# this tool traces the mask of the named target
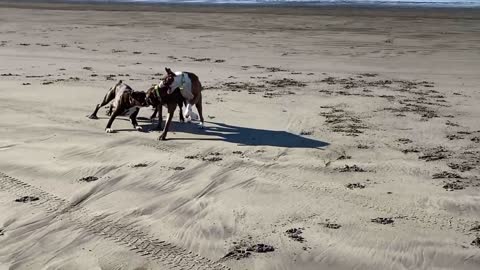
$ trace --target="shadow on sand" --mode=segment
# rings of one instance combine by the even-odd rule
[[[206,125],[204,129],[200,129],[197,125],[175,123],[172,129],[172,131],[206,135],[211,136],[211,138],[178,138],[178,136],[171,134],[168,139],[171,140],[215,140],[224,141],[241,145],[258,146],[268,146],[292,148],[321,148],[329,145],[329,143],[301,136],[284,131],[268,130],[242,127],[213,122],[205,121]]]
[[[236,126],[215,122],[206,121],[206,128],[200,129],[196,124],[188,123],[180,123],[174,120],[171,127],[167,140],[196,140],[219,141],[224,141],[240,145],[259,146],[268,146],[292,148],[321,148],[329,145],[329,143],[318,140],[307,138],[299,135],[284,131],[259,129]],[[157,124],[158,119],[153,124],[149,119],[142,117],[138,117],[137,119],[144,132],[158,132],[160,135],[160,131],[153,129]],[[172,132],[181,132],[209,136],[208,138],[202,137],[179,138],[177,134],[172,134]],[[132,128],[125,129],[113,129],[117,132],[139,132]],[[118,120],[129,121],[129,118],[117,117]],[[100,117],[98,119],[104,119]]]

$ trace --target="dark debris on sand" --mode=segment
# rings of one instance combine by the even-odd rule
[[[310,130],[302,130],[300,133],[300,135],[309,136],[309,135],[313,135],[314,132]]]
[[[97,181],[98,179],[98,177],[92,176],[86,176],[88,177],[84,177],[78,180],[78,181],[85,182],[90,182]]]
[[[251,253],[252,252],[249,252],[244,249],[238,249],[234,248],[234,249],[228,252],[223,258],[223,260],[233,259],[238,260],[250,257]]]
[[[263,84],[255,84],[248,82],[226,82],[222,84],[222,88],[228,90],[226,91],[230,91],[237,92],[246,91],[250,93],[262,92],[265,91],[265,85]]]
[[[344,153],[340,155],[336,160],[342,160],[351,159],[351,156],[348,155]]]
[[[464,162],[460,163],[449,163],[447,164],[451,169],[456,170],[463,172],[469,171],[473,169],[474,168],[473,164],[471,164],[468,162]]]
[[[288,70],[282,68],[276,67],[267,67],[264,69],[268,72],[287,72]]]
[[[332,229],[337,229],[341,228],[341,224],[340,226],[339,224],[330,222],[329,219],[326,219],[326,221],[321,223],[319,223],[319,224],[324,226],[325,228]]]
[[[222,155],[218,152],[212,152],[207,155],[208,156],[202,157],[203,162],[204,161],[215,162],[220,161],[223,159],[219,156]]]
[[[149,165],[145,163],[139,163],[137,164],[132,165],[133,168],[137,168],[146,167]]]
[[[281,79],[268,81],[267,82],[267,83],[279,88],[290,87],[303,87],[308,86],[304,83],[293,79],[286,78]]]
[[[339,84],[343,86],[344,89],[358,88],[365,87],[389,87],[387,86],[393,84],[393,80],[382,80],[368,81],[361,79],[351,78],[353,77],[345,78],[338,78],[332,77],[330,76],[320,81],[328,84],[331,85]],[[363,75],[366,77],[376,77],[374,76],[365,76],[365,74]],[[401,82],[399,81],[394,81],[397,82]]]
[[[399,142],[405,144],[412,143],[412,140],[407,138],[400,138],[396,140]]]
[[[0,76],[5,77],[16,76],[20,76],[20,74],[5,73],[1,74],[0,75]]]
[[[371,219],[371,222],[377,223],[385,225],[389,224],[393,224],[394,222],[393,218],[383,218],[379,217],[377,218]]]
[[[15,202],[20,202],[25,203],[29,202],[38,201],[39,199],[38,197],[32,196],[25,196],[15,199]]]
[[[444,171],[442,172],[433,174],[433,179],[446,178],[452,178],[460,179],[464,178],[462,177],[458,174],[451,172]]]
[[[480,248],[480,237],[478,237],[472,241],[471,244],[473,246]]]
[[[465,188],[462,184],[454,182],[450,182],[452,183],[446,183],[443,187],[444,189],[448,191],[461,190]]]
[[[333,223],[328,223],[324,224],[324,227],[331,229],[337,229],[341,228],[341,225]]]
[[[451,156],[451,153],[447,150],[444,148],[440,146],[432,149],[427,149],[422,156],[421,156],[418,158],[428,162],[429,161],[434,161],[443,159],[447,158]]]
[[[480,224],[478,224],[476,225],[470,229],[470,231],[479,232],[480,232]]]
[[[447,135],[446,138],[450,140],[460,140],[465,138],[456,134],[449,134],[451,135]]]
[[[345,165],[345,166],[341,168],[337,168],[338,171],[341,172],[366,172],[366,170],[362,168],[361,168],[354,164],[355,165],[349,166],[350,165]]]
[[[345,186],[349,189],[364,189],[366,186],[364,184],[358,183],[350,183]]]
[[[306,241],[302,235],[304,229],[302,228],[292,228],[287,230],[286,233],[288,237],[294,240],[302,243]]]
[[[217,152],[212,152],[205,155],[199,155],[201,154],[191,155],[185,156],[186,159],[199,159],[204,161],[215,162],[223,160],[220,156],[221,156],[221,153]]]
[[[318,114],[326,118],[325,122],[333,132],[342,133],[347,136],[359,136],[358,134],[364,133],[364,130],[368,129],[368,126],[364,124],[360,117],[357,116],[352,112],[347,111],[341,108],[336,108],[332,106],[322,108],[328,108],[331,110],[326,112],[322,112]]]
[[[250,257],[253,253],[263,253],[272,252],[275,250],[273,246],[261,243],[252,245],[246,243],[242,241],[242,242],[238,243],[234,242],[235,245],[229,250],[229,252],[221,259],[226,260],[233,259],[238,260]]]
[[[404,149],[403,148],[402,153],[406,154],[409,153],[419,153],[420,151],[420,149],[415,147],[411,147],[413,148]]]
[[[273,246],[260,243],[261,244],[256,244],[251,246],[247,248],[247,251],[251,252],[262,253],[272,252],[275,250]]]
[[[335,95],[352,96],[373,97],[384,98],[390,101],[397,100],[396,104],[400,104],[400,106],[387,107],[382,110],[393,112],[398,116],[404,117],[406,112],[412,113],[422,116],[422,122],[435,117],[439,117],[436,111],[436,107],[445,107],[449,106],[443,95],[439,95],[437,91],[430,89],[424,89],[434,87],[433,83],[425,81],[387,80],[380,80],[372,79],[377,74],[367,74],[359,74],[355,77],[342,78],[330,77],[325,78],[319,81],[330,85],[339,85],[344,90],[338,90],[338,86],[335,88],[323,89],[318,91],[327,95]],[[403,96],[393,95],[377,94],[375,89],[386,89],[397,92],[407,92],[414,95],[414,98]]]

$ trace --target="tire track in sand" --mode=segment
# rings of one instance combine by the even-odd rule
[[[75,228],[83,229],[91,233],[112,241],[118,244],[126,247],[135,252],[158,262],[172,269],[216,270],[224,270],[229,268],[221,264],[200,256],[182,248],[156,238],[138,225],[134,224],[125,224],[118,220],[114,220],[105,215],[94,215],[85,208],[79,206],[73,205],[68,201],[6,174],[0,171],[0,189],[18,196],[37,196],[40,200],[28,203],[35,207],[40,207],[44,209],[55,218],[59,217],[73,224]]]

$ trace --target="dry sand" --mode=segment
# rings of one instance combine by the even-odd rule
[[[0,8],[0,174],[0,269],[423,269],[480,269],[479,223],[480,219],[480,120],[480,23],[478,13],[429,12],[406,10],[401,12],[379,11],[325,10],[302,15],[302,11],[262,10],[252,13],[207,9],[180,12],[112,11],[53,10],[54,5],[34,9]],[[206,130],[174,121],[169,141],[157,142],[158,131],[150,130],[149,119],[140,122],[148,132],[136,132],[122,116],[113,124],[116,134],[105,134],[106,117],[102,108],[99,121],[86,118],[107,91],[120,78],[137,90],[144,90],[159,80],[165,66],[197,73],[204,85]],[[255,244],[272,245],[274,252],[255,252],[246,249]],[[139,115],[147,118],[153,110],[144,107]]]

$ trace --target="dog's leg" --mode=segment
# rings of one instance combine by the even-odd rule
[[[184,101],[182,100],[181,99],[178,103],[179,111],[180,111],[179,116],[179,121],[183,123],[184,121],[185,123],[185,120],[182,112],[183,108]]]
[[[153,114],[151,115],[150,120],[153,122],[157,113],[158,109],[158,107],[155,107],[154,110]]]
[[[142,131],[142,127],[138,125],[137,119],[136,119],[139,112],[140,108],[136,108],[136,110],[130,115],[130,119],[133,126],[137,131]]]
[[[184,114],[184,118],[188,121],[186,122],[190,122],[190,116],[191,106],[192,106],[191,104],[187,102],[185,109],[183,112],[180,112]]]
[[[159,130],[161,130],[162,127],[163,115],[162,109],[163,111],[162,105],[158,105],[156,109],[157,113],[158,111],[159,118],[157,128]]]
[[[163,131],[159,137],[159,140],[166,140],[166,138],[172,119],[177,105],[176,103],[172,103],[167,105],[168,107],[168,114],[166,123]]]
[[[99,109],[104,106],[106,105],[115,98],[115,89],[112,89],[108,91],[103,100],[101,103],[102,104],[97,104],[95,109],[93,113],[89,116],[87,116],[91,119],[98,119],[97,114]],[[112,109],[112,107],[110,107],[110,112]]]
[[[203,128],[204,126],[203,107],[202,109],[202,99],[200,95],[197,105],[196,103],[196,107],[199,114],[200,120],[200,128]]]
[[[111,116],[113,111],[113,104],[110,104],[109,109],[106,114],[107,116]]]
[[[95,110],[94,108],[94,112],[90,115],[89,114],[88,118],[93,119],[98,119],[97,114],[98,110],[102,107],[100,104],[97,104]]]
[[[115,109],[110,117],[110,118],[105,129],[106,133],[113,133],[114,131],[115,130],[111,129],[112,124],[116,117],[119,116],[124,109],[123,106],[119,106],[119,107]]]

